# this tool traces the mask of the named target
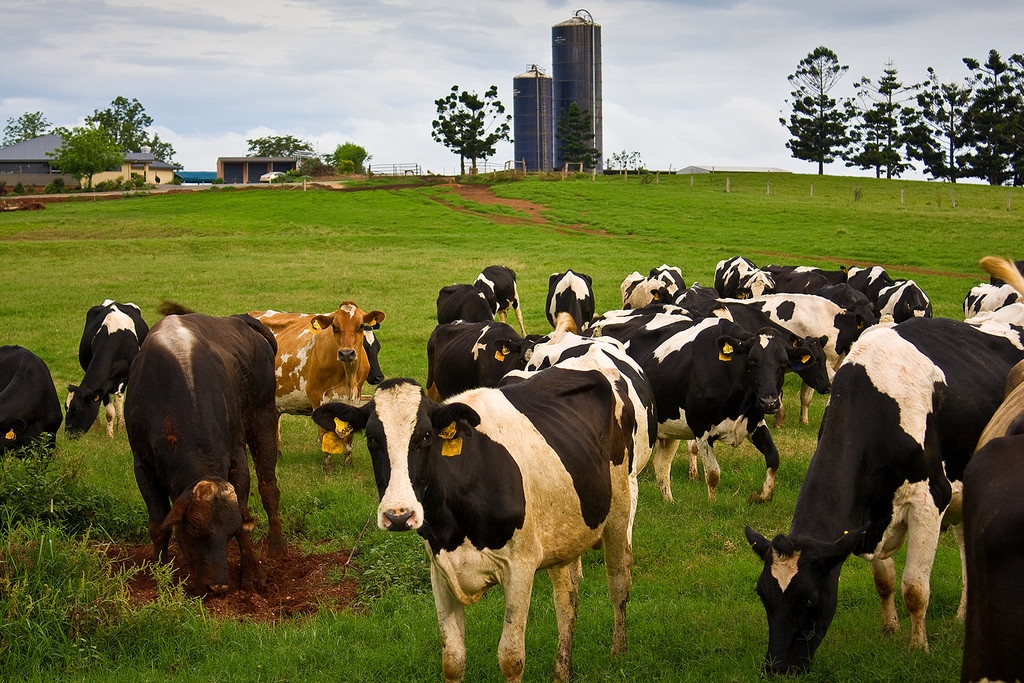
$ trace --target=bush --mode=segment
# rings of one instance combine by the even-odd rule
[[[119,176],[115,179],[105,180],[95,184],[94,191],[102,192],[107,191],[112,191],[122,189],[124,181],[123,177]]]
[[[46,185],[44,192],[48,194],[65,193],[65,182],[63,178],[58,177]]]
[[[350,159],[343,159],[338,162],[337,169],[338,173],[344,175],[349,174],[347,175],[356,174],[356,167],[354,162]]]
[[[140,539],[148,537],[148,526],[144,517],[134,508],[102,491],[90,488],[81,481],[81,459],[73,460],[63,456],[59,451],[41,446],[19,450],[18,457],[0,457],[0,531],[22,524],[38,521],[53,525],[71,533],[83,533],[90,529],[98,529],[109,537],[130,537]]]
[[[334,166],[326,163],[320,159],[315,157],[302,160],[299,170],[301,174],[313,177],[330,177],[335,175],[337,171]]]
[[[26,190],[22,182],[18,182],[13,189],[14,194],[19,195],[25,194]]]

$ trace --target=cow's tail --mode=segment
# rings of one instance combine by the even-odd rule
[[[1009,284],[1020,294],[1024,297],[1024,278],[1018,270],[1013,262],[1005,258],[994,256],[987,256],[980,259],[980,264],[983,270]]]
[[[196,312],[187,308],[176,302],[165,300],[157,308],[158,313],[163,316],[178,315],[183,315]]]
[[[555,328],[550,337],[550,341],[557,343],[568,333],[578,334],[578,329],[575,321],[571,314],[567,312],[559,312],[556,317]]]

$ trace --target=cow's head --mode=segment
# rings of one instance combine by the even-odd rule
[[[27,437],[28,429],[28,425],[24,419],[17,417],[0,419],[0,453],[9,450],[15,450],[27,445],[32,441]]]
[[[788,351],[790,367],[806,384],[816,391],[823,394],[829,393],[831,384],[830,380],[828,363],[824,348],[828,341],[827,335],[819,337],[806,337],[795,339]]]
[[[747,391],[752,392],[758,409],[765,413],[776,413],[781,405],[781,390],[785,372],[790,366],[788,345],[773,331],[765,330],[752,336],[740,327],[727,321],[720,321],[719,328],[722,332],[715,341],[719,362],[731,364],[727,369],[730,376],[743,383]]]
[[[359,408],[343,403],[335,402],[322,405],[313,412],[313,421],[336,437],[343,438],[354,431],[364,431],[374,470],[380,501],[378,508],[378,525],[382,530],[399,531],[420,529],[424,522],[424,504],[422,499],[433,464],[438,458],[461,456],[464,439],[471,438],[481,418],[472,408],[460,403],[438,404],[426,396],[419,385],[408,379],[392,379],[381,383],[370,402]]]
[[[850,555],[867,526],[846,533],[833,543],[778,534],[771,542],[749,527],[745,529],[747,539],[754,551],[762,558],[764,565],[756,590],[766,610],[769,630],[769,640],[763,668],[768,675],[802,673],[806,671],[834,616],[837,602],[839,575],[843,561]]]
[[[353,363],[365,356],[364,342],[366,338],[364,331],[376,329],[385,318],[385,314],[380,311],[364,312],[353,302],[347,301],[342,303],[333,314],[312,316],[311,327],[316,331],[330,331],[337,345],[337,360],[343,363]]]
[[[173,527],[179,548],[189,572],[189,587],[197,592],[224,593],[228,587],[228,565],[227,544],[246,524],[246,531],[252,531],[253,523],[252,519],[243,519],[243,515],[234,487],[225,480],[215,478],[200,481],[177,498],[162,525],[164,529]]]

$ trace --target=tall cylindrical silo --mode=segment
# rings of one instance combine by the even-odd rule
[[[577,10],[574,17],[552,27],[552,56],[553,102],[556,125],[556,167],[561,168],[564,162],[557,155],[557,121],[574,101],[581,110],[589,111],[594,135],[593,146],[599,153],[598,171],[603,167],[603,132],[601,58],[601,26],[595,23],[587,10]]]
[[[554,120],[552,108],[552,79],[540,71],[539,67],[533,65],[530,70],[513,78],[513,126],[515,161],[517,165],[525,164],[525,172],[551,171],[554,167]]]

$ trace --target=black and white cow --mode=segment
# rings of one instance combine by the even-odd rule
[[[645,307],[653,303],[670,303],[676,295],[686,289],[684,280],[678,267],[664,264],[651,270],[649,276],[644,276],[635,271],[625,278],[620,287],[623,305],[623,309],[637,309]]]
[[[1009,284],[995,285],[982,283],[972,287],[966,296],[963,305],[965,318],[970,318],[982,312],[995,311],[1019,301],[1022,296]]]
[[[885,269],[880,266],[872,266],[867,268],[855,267],[848,268],[846,282],[855,289],[864,293],[872,303],[877,301],[879,292],[886,287],[894,285],[895,281],[891,278]]]
[[[912,280],[901,280],[892,285],[881,289],[875,302],[875,309],[879,319],[887,319],[891,316],[892,322],[899,323],[913,317],[932,317],[932,305],[929,298],[921,288]]]
[[[279,492],[276,477],[278,412],[275,403],[275,337],[267,327],[248,314],[222,318],[189,313],[174,305],[164,305],[160,311],[168,315],[154,325],[132,365],[129,380],[132,388],[125,400],[126,430],[134,458],[135,477],[147,508],[155,561],[167,562],[169,541],[173,527],[181,557],[189,572],[192,591],[222,593],[228,589],[228,543],[233,536],[239,544],[243,584],[266,582],[249,535],[255,523],[248,507],[250,477],[246,449],[252,454],[261,498],[269,519],[269,548],[272,555],[284,555],[285,549],[278,512]]]
[[[444,324],[460,320],[471,322],[485,322],[493,320],[494,314],[485,294],[474,286],[466,284],[453,284],[440,288],[436,303],[438,324]]]
[[[839,576],[844,559],[853,552],[869,560],[882,605],[883,628],[891,633],[900,627],[894,604],[895,574],[893,556],[907,540],[906,562],[902,580],[902,595],[912,619],[911,647],[927,648],[925,616],[929,601],[929,578],[944,512],[958,508],[954,501],[966,465],[982,431],[1000,403],[1007,371],[1024,357],[1024,339],[1020,328],[990,326],[986,331],[962,322],[938,318],[913,318],[898,325],[875,325],[860,337],[833,378],[831,398],[823,416],[818,443],[799,494],[789,532],[770,541],[748,527],[745,536],[765,563],[756,588],[767,612],[769,631],[765,668],[770,673],[797,673],[807,669],[833,618],[837,604]]]
[[[529,352],[541,337],[533,335],[525,339],[519,336],[511,326],[500,322],[467,322],[457,321],[435,327],[427,343],[427,395],[436,400],[442,400],[466,390],[479,387],[496,387],[501,379],[512,369],[523,369]]]
[[[696,478],[698,453],[703,462],[709,501],[714,502],[721,471],[712,449],[717,440],[736,447],[748,438],[765,457],[767,472],[762,488],[750,496],[750,502],[764,502],[772,498],[779,455],[764,419],[765,414],[775,412],[779,406],[784,370],[801,368],[813,362],[809,350],[788,345],[780,336],[769,331],[753,333],[728,320],[713,317],[695,322],[684,319],[674,323],[663,317],[648,326],[628,330],[612,326],[602,327],[603,336],[619,336],[629,354],[642,368],[655,393],[658,425],[658,441],[651,458],[664,500],[671,501],[670,469],[680,439],[695,439],[697,453],[690,452],[690,477]]]
[[[877,323],[877,315],[874,309],[874,302],[868,299],[867,295],[845,283],[838,283],[823,288],[815,292],[816,295],[827,299],[847,310],[859,316],[869,325]]]
[[[824,351],[827,359],[830,379],[856,339],[873,321],[851,312],[832,302],[817,295],[797,294],[773,294],[751,299],[732,300],[733,302],[754,307],[783,327],[800,337],[818,338],[825,337]],[[807,424],[809,419],[809,407],[814,389],[805,382],[801,389],[801,423]]]
[[[517,288],[516,275],[512,269],[505,266],[493,265],[484,268],[474,283],[475,287],[483,293],[492,311],[492,317],[497,315],[502,323],[506,322],[508,309],[514,310],[520,329],[521,336],[526,336]]]
[[[526,657],[525,632],[535,572],[547,569],[553,588],[559,636],[554,679],[569,679],[583,553],[601,543],[614,615],[612,653],[626,650],[625,607],[630,587],[631,533],[637,497],[636,463],[651,446],[651,431],[645,423],[652,408],[638,403],[631,377],[643,379],[634,364],[626,374],[611,360],[593,343],[585,353],[538,372],[520,374],[500,388],[475,388],[438,405],[411,380],[384,381],[368,404],[360,408],[338,403],[323,405],[312,416],[320,426],[340,432],[365,431],[380,496],[377,517],[379,528],[392,531],[416,530],[423,539],[430,558],[431,580],[441,634],[443,674],[448,681],[462,681],[466,664],[464,606],[475,603],[494,584],[502,586],[507,606],[498,653],[500,669],[508,681],[520,681]]]
[[[47,447],[54,446],[56,433],[59,429],[63,418],[59,399],[49,370],[44,361],[31,351],[19,346],[1,346],[0,351],[0,454],[20,449],[38,442]]]
[[[576,332],[582,332],[588,327],[594,316],[595,310],[595,303],[591,276],[568,270],[561,273],[555,273],[550,276],[545,310],[547,319],[554,329],[558,314],[562,312],[569,313],[576,326]]]
[[[76,438],[85,433],[97,419],[100,404],[105,406],[107,434],[112,439],[118,421],[123,423],[123,401],[130,366],[149,330],[138,307],[131,303],[121,303],[108,299],[88,311],[79,349],[79,360],[85,376],[78,386],[69,385],[66,403],[65,430],[69,437]]]
[[[796,293],[815,294],[822,288],[845,281],[845,274],[841,271],[824,271],[820,268],[805,266],[782,266],[770,264],[761,269],[771,275],[774,285],[771,291],[765,291],[764,294],[773,293]]]
[[[740,256],[735,256],[718,262],[716,266],[714,285],[720,296],[726,298],[746,298],[760,296],[765,293],[775,292],[775,283],[771,274],[759,268],[750,260]]]

